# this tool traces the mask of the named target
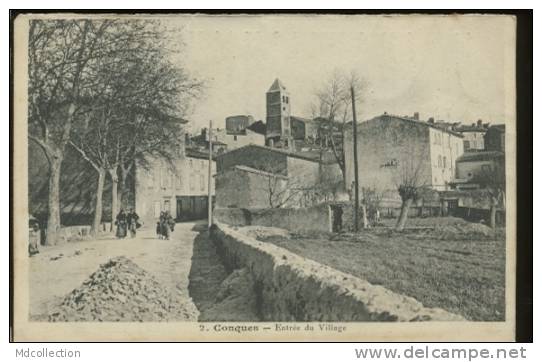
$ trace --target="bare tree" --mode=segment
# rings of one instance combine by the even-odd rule
[[[45,154],[49,164],[48,207],[48,215],[46,239],[45,243],[51,245],[57,242],[57,233],[61,223],[60,214],[60,184],[61,166],[64,158],[65,148],[70,139],[72,125],[80,110],[86,88],[93,82],[88,75],[90,66],[94,60],[108,51],[108,42],[106,33],[111,24],[109,20],[92,21],[83,19],[81,20],[31,20],[29,31],[29,57],[28,70],[29,74],[28,91],[29,107],[28,111],[29,121],[28,139],[39,145]]]
[[[352,100],[350,90],[352,86],[356,91],[356,101],[361,100],[362,86],[362,81],[355,71],[348,74],[335,70],[315,93],[315,100],[311,105],[311,110],[313,118],[320,122],[318,132],[318,141],[323,150],[331,150],[335,159],[341,170],[343,177],[343,185],[346,190],[346,169],[344,151],[344,141],[348,122],[350,122],[352,117]]]
[[[138,52],[116,52],[113,58],[104,58],[96,81],[95,92],[90,102],[87,117],[79,122],[70,144],[86,160],[94,167],[98,174],[94,219],[92,229],[94,233],[98,230],[102,216],[102,198],[106,173],[110,175],[112,180],[112,219],[117,212],[120,199],[118,192],[120,175],[123,188],[119,192],[122,196],[127,175],[133,167],[134,162],[139,159],[143,161],[146,155],[158,155],[172,160],[180,148],[183,121],[181,116],[187,104],[198,90],[201,82],[191,79],[185,71],[172,65],[162,52],[160,30],[153,22],[142,23],[126,24],[125,28],[133,34],[127,49],[138,48]]]
[[[505,208],[505,203],[506,185],[504,155],[500,157],[496,157],[493,164],[482,167],[481,172],[473,178],[473,182],[478,183],[482,189],[482,196],[488,201],[490,209],[490,216],[489,225],[492,229],[496,227],[496,215],[498,208]]]
[[[424,168],[427,155],[428,148],[425,142],[418,142],[417,137],[423,137],[423,129],[417,126],[405,123],[401,125],[401,130],[397,140],[401,154],[398,154],[395,163],[395,180],[398,192],[402,202],[401,209],[396,225],[396,230],[403,230],[406,224],[409,210],[413,203],[423,197],[427,189],[428,184],[427,175]]]

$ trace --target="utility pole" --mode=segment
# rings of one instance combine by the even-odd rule
[[[355,197],[354,204],[354,229],[356,233],[359,228],[359,222],[358,218],[359,210],[359,186],[358,163],[357,140],[357,125],[355,103],[355,97],[354,88],[355,87],[351,86],[353,124],[353,147],[354,171],[354,193]]]
[[[210,120],[209,123],[209,130],[208,134],[209,140],[209,149],[208,170],[208,227],[210,228],[213,223],[212,206],[212,120]]]

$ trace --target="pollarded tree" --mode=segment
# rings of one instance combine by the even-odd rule
[[[413,203],[423,197],[427,190],[428,184],[427,174],[424,167],[426,158],[428,157],[428,147],[424,139],[426,135],[424,126],[420,126],[404,121],[399,127],[396,148],[401,150],[400,154],[397,154],[395,173],[395,180],[398,192],[401,199],[401,210],[396,225],[396,230],[403,230],[406,224],[409,210]]]
[[[312,117],[319,122],[318,129],[318,140],[323,150],[331,150],[336,162],[340,167],[343,178],[343,184],[346,189],[346,170],[344,150],[344,141],[348,122],[352,120],[352,103],[351,88],[355,89],[356,102],[360,102],[363,89],[362,84],[362,80],[356,72],[352,72],[349,74],[336,70],[322,83],[315,93],[315,99],[311,106]]]

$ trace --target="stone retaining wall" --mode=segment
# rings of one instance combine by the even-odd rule
[[[332,232],[330,209],[328,205],[319,205],[314,207],[304,208],[285,208],[263,209],[216,208],[214,212],[214,218],[218,221],[229,225],[240,226],[256,225],[274,227],[285,229],[295,232],[312,231]]]
[[[419,321],[438,320],[443,321],[464,320],[462,317],[437,308],[426,308],[419,302],[412,298],[395,293],[383,287],[373,285],[361,279],[299,256],[275,245],[259,241],[243,234],[223,224],[218,223],[211,229],[211,236],[226,267],[231,270],[245,268],[249,270],[255,282],[254,287],[259,313],[263,321]]]

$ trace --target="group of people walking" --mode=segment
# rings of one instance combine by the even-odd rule
[[[136,212],[131,208],[127,214],[122,208],[118,214],[117,213],[115,224],[117,226],[116,237],[120,239],[125,238],[129,230],[131,238],[135,238],[138,229],[141,225],[139,222],[139,217]]]
[[[172,230],[174,232],[175,222],[169,211],[161,211],[159,219],[156,226],[156,232],[159,239],[169,240]]]
[[[116,233],[116,238],[122,239],[126,237],[129,231],[131,238],[135,238],[138,229],[141,225],[139,222],[139,215],[131,208],[127,214],[122,208],[118,214],[117,213],[115,224],[117,228]],[[171,234],[174,230],[175,222],[169,211],[162,211],[156,226],[156,232],[159,238],[162,239],[169,240]]]

